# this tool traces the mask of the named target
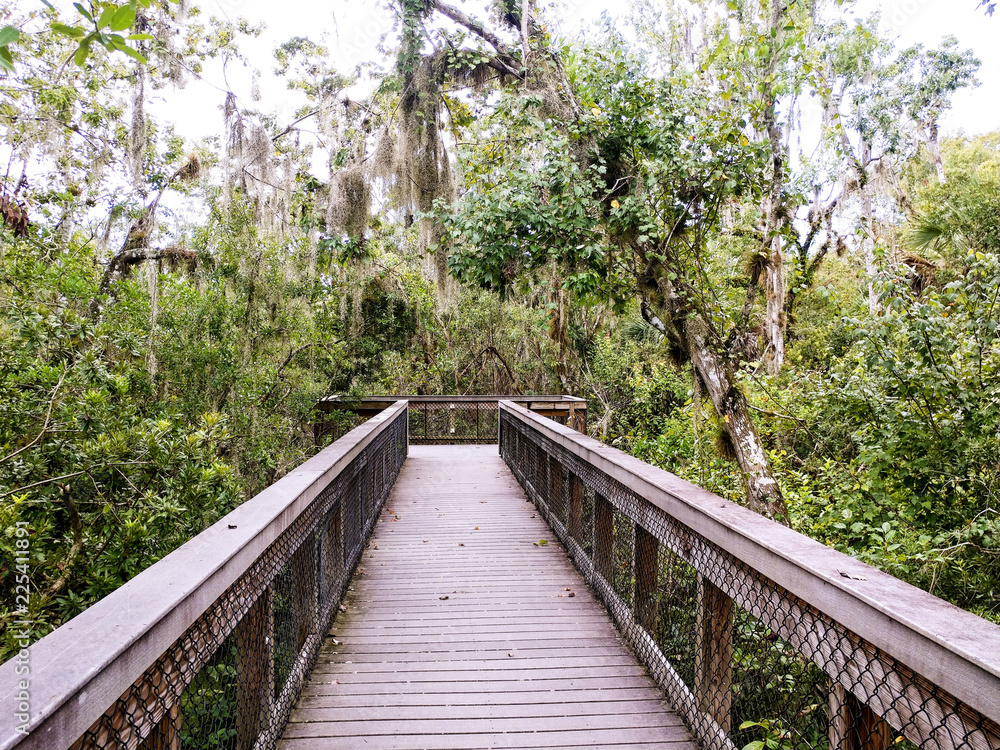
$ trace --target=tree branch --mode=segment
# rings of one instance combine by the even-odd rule
[[[520,79],[525,78],[519,65],[504,42],[496,35],[487,29],[483,24],[467,15],[462,11],[439,0],[433,0],[434,9],[490,44],[497,52],[496,65],[492,59],[489,64],[496,69]]]
[[[49,425],[53,408],[57,394],[70,368],[67,368],[62,374],[52,392],[49,402],[44,422],[40,432],[31,442],[0,460],[1,464],[13,458],[37,444],[46,433]]]

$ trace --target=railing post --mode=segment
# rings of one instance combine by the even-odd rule
[[[251,750],[263,728],[267,725],[273,702],[274,659],[273,642],[273,589],[268,585],[235,630],[237,687],[236,750]]]
[[[541,501],[548,506],[548,500],[546,496],[547,488],[547,455],[543,448],[539,443],[534,446],[534,466],[535,470],[534,475],[534,485]]]
[[[594,498],[594,529],[593,558],[596,571],[611,585],[613,582],[613,561],[614,521],[612,505],[607,499],[595,493]]]
[[[711,715],[726,734],[731,730],[733,630],[733,602],[727,595],[699,573],[697,579],[697,594],[694,692],[700,710]]]
[[[310,535],[303,542],[290,561],[292,569],[292,599],[297,611],[296,652],[301,649],[309,635],[316,633],[318,628],[317,618],[318,598],[317,583],[316,544],[314,535]]]
[[[554,455],[549,455],[548,459],[549,493],[549,501],[548,503],[550,511],[560,522],[565,523],[565,513],[563,505],[562,484],[563,486],[562,469],[557,457]]]
[[[893,745],[891,727],[867,706],[839,684],[833,684],[830,693],[830,717],[829,732],[830,750],[885,750]]]
[[[581,544],[583,544],[583,487],[582,481],[576,474],[569,474],[570,487],[569,496],[569,532],[571,537]]]
[[[657,600],[658,557],[659,543],[657,539],[638,523],[635,527],[635,587],[634,598],[636,618],[641,626],[651,634],[655,631],[658,611]]]

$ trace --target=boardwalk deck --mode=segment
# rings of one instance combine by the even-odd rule
[[[609,619],[557,542],[540,543],[549,533],[497,453],[496,446],[413,446],[349,593],[280,744],[282,750],[336,750],[340,748],[611,748],[654,747],[694,750],[692,737],[662,700],[662,694],[621,641]]]

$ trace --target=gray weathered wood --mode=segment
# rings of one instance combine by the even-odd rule
[[[108,596],[31,647],[32,689],[30,733],[26,736],[16,731],[17,722],[11,711],[0,711],[0,749],[51,750],[70,747],[234,583],[280,534],[310,505],[322,490],[407,407],[405,402],[395,405],[345,436]],[[17,686],[14,661],[0,665],[0,705],[12,705]],[[162,705],[150,717],[162,719]]]
[[[407,747],[424,748],[601,746],[631,743],[694,750],[689,733],[664,702],[662,694],[628,649],[533,505],[528,502],[493,447],[413,447],[345,599],[346,610],[337,617],[279,747],[288,750],[311,748]],[[559,487],[563,477],[547,469],[547,461],[533,475],[542,487]]]
[[[274,668],[273,631],[273,589],[269,585],[240,623],[235,632],[237,681],[238,687],[236,727],[236,750],[251,750],[264,723],[270,715],[273,699],[273,672]]]
[[[658,612],[657,591],[657,582],[659,570],[659,543],[655,536],[651,534],[638,524],[635,528],[635,560],[634,564],[635,576],[634,606],[637,621],[648,633],[655,633]]]
[[[662,512],[748,565],[782,588],[820,610],[946,692],[983,714],[995,723],[1000,722],[1000,627],[711,493],[568,428],[538,417],[519,405],[503,401],[499,407],[529,425],[553,443],[610,476],[648,502],[651,515]]]
[[[699,573],[697,591],[694,693],[700,709],[713,717],[727,735],[731,730],[733,634],[733,600]]]

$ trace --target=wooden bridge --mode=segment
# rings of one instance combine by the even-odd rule
[[[494,399],[495,426],[482,430],[483,402],[451,397],[411,411],[407,399],[391,403],[340,440],[109,596],[0,667],[0,748],[87,748],[331,750],[337,748],[703,748],[715,750],[885,750],[890,747],[1000,749],[1000,628],[530,410],[531,404]],[[479,433],[498,441],[491,445],[410,445],[445,441],[474,407]],[[542,403],[567,412],[571,401],[550,398]]]

